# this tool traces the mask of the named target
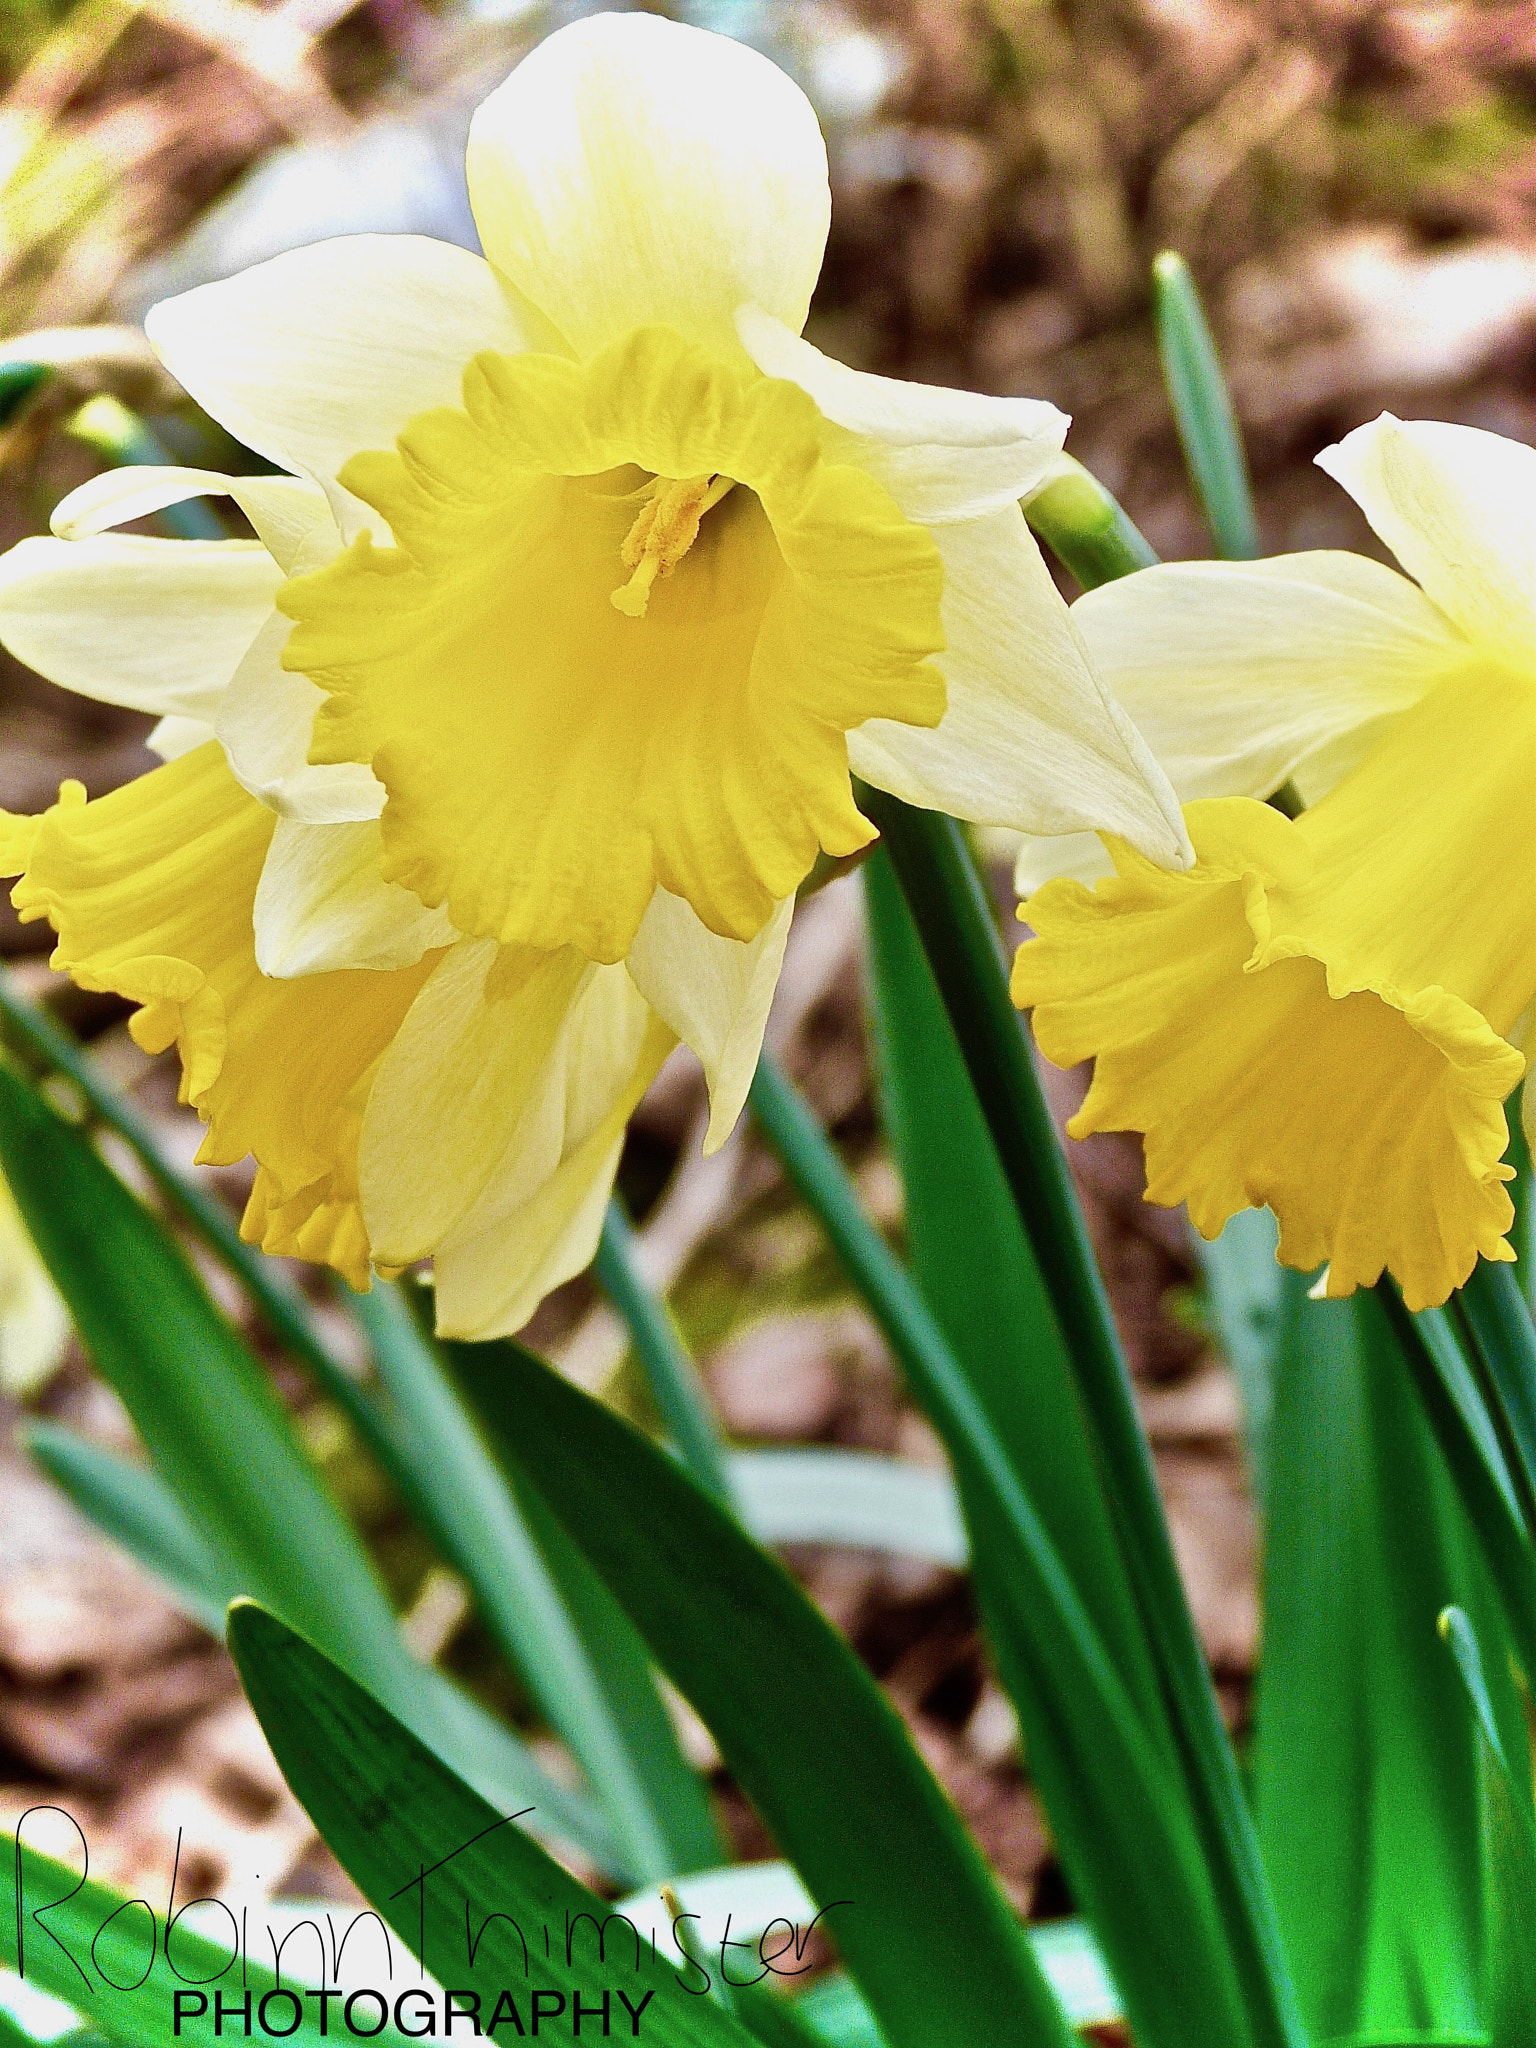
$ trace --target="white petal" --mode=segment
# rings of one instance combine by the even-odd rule
[[[280,658],[293,622],[274,611],[235,672],[217,708],[214,726],[235,776],[250,793],[281,816],[316,825],[376,819],[382,811],[386,793],[367,765],[357,763],[314,765],[308,761],[314,717],[325,695],[307,676],[283,669]]]
[[[744,344],[763,373],[793,382],[809,394],[832,429],[825,448],[831,459],[857,464],[884,484],[908,518],[926,524],[973,518],[1017,502],[1041,483],[1062,448],[1069,418],[1044,401],[992,397],[941,387],[908,383],[856,371],[826,356],[758,306],[741,307],[736,320]]]
[[[146,330],[160,358],[197,401],[245,445],[286,469],[324,485],[349,534],[373,516],[334,481],[341,467],[358,451],[389,448],[410,418],[430,407],[461,404],[464,367],[482,349],[515,352],[524,344],[494,275],[483,259],[457,247],[416,236],[365,235],[335,239],[292,251],[157,305],[146,318]]]
[[[177,759],[216,737],[212,723],[204,720],[173,715],[161,718],[145,739],[146,746],[164,761]]]
[[[1090,884],[1113,873],[1114,866],[1098,834],[1085,832],[1049,837],[1025,837],[1018,848],[1013,871],[1013,888],[1021,900],[1026,899],[1049,880],[1064,877]]]
[[[238,504],[264,545],[285,572],[291,572],[302,545],[318,522],[330,519],[328,500],[318,485],[292,476],[234,476],[188,468],[144,466],[107,471],[76,488],[55,508],[50,521],[53,532],[67,541],[87,538],[196,496],[229,496]]]
[[[32,536],[0,557],[0,641],[16,657],[62,687],[102,702],[158,713],[210,719],[230,676],[272,613],[282,574],[264,547],[254,542],[208,542],[107,536],[75,543]]]
[[[1439,682],[1479,659],[1477,652],[1408,579],[1367,558],[1341,552],[1315,552],[1248,563],[1197,562],[1160,565],[1100,587],[1077,600],[1071,614],[1101,678],[1129,714],[1167,772],[1181,800],[1234,795],[1267,796],[1293,773],[1307,778],[1309,797],[1322,793],[1306,770],[1326,756],[1333,779],[1353,765],[1385,719],[1401,713]]]
[[[435,1256],[437,1326],[442,1335],[476,1338],[507,1334],[523,1326],[548,1291],[588,1265],[595,1252],[628,1118],[676,1039],[639,997],[622,966],[597,968],[573,1007],[561,1051],[565,1129],[559,1165],[534,1188],[513,1150]]]
[[[709,1155],[725,1142],[740,1115],[756,1068],[767,1018],[779,977],[794,907],[793,897],[780,903],[762,932],[749,943],[736,942],[710,933],[685,900],[658,887],[625,962],[638,990],[703,1064],[711,1097],[711,1119],[703,1150]]]
[[[277,979],[347,969],[389,970],[416,964],[428,950],[453,944],[458,936],[444,911],[427,909],[411,891],[381,878],[382,832],[376,821],[310,826],[284,817],[277,824],[257,888],[253,912],[257,965],[262,973]]]
[[[1378,535],[1428,595],[1466,634],[1526,668],[1536,661],[1536,449],[1482,430],[1435,422],[1401,422],[1386,413],[1317,456],[1318,463],[1355,498]]]
[[[380,1264],[406,1264],[433,1252],[474,1203],[512,1148],[518,1180],[529,1195],[556,1169],[564,1143],[564,1087],[558,1053],[572,1004],[585,980],[597,971],[570,950],[536,957],[483,940],[462,941],[450,951],[428,979],[382,1061],[365,1110],[360,1146],[360,1195],[374,1258]]]
[[[938,659],[947,683],[948,705],[940,725],[930,732],[883,720],[870,721],[849,734],[849,759],[856,773],[912,803],[978,822],[1046,834],[1103,828],[1117,833],[1164,866],[1187,866],[1193,859],[1175,796],[1142,739],[1093,671],[1032,537],[1016,506],[975,521],[932,529],[946,568],[941,616],[948,647]]]
[[[733,317],[743,301],[759,304],[799,332],[820,267],[830,215],[826,154],[814,112],[800,90],[766,58],[726,38],[645,14],[602,15],[564,27],[534,49],[474,115],[467,154],[471,198],[487,256],[583,357],[638,326],[659,323],[734,355],[740,350]]]

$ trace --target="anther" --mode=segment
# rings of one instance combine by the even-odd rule
[[[708,474],[682,480],[656,478],[619,551],[623,565],[633,571],[627,583],[612,593],[610,602],[628,617],[639,618],[646,614],[651,589],[658,577],[671,574],[695,541],[704,515],[734,487],[734,479]]]

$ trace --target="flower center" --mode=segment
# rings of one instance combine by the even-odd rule
[[[703,516],[735,486],[732,478],[709,473],[681,480],[657,476],[646,489],[645,500],[620,548],[621,563],[633,572],[627,583],[611,593],[612,606],[631,619],[646,615],[651,588],[658,577],[670,575],[697,539]]]

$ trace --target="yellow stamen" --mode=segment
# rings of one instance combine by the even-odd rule
[[[651,589],[658,576],[668,576],[687,553],[697,537],[703,516],[735,486],[733,478],[706,474],[683,480],[656,477],[620,549],[622,565],[634,571],[627,583],[612,593],[611,601],[617,610],[634,619],[645,616]]]

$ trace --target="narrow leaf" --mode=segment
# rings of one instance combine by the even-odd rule
[[[550,1859],[516,1823],[524,1816],[502,1814],[481,1799],[389,1713],[300,1637],[253,1603],[240,1603],[230,1613],[229,1640],[243,1684],[288,1782],[364,1895],[445,1989],[465,1987],[480,1997],[482,2025],[489,2023],[504,1990],[527,2028],[538,1996],[547,2021],[582,1999],[597,2033],[605,2000],[613,2033],[629,2038],[622,2001],[645,2006],[643,2037],[662,2048],[748,2048],[749,2039],[709,1997],[690,1995],[669,1963],[651,1949],[646,1930],[604,1924],[612,1909]]]
[[[639,1628],[657,1661],[709,1725],[734,1773],[829,1918],[831,1929],[893,2048],[976,2048],[1019,2038],[1064,2043],[1064,2024],[1001,1895],[886,1700],[847,1646],[788,1577],[662,1451],[517,1346],[449,1346],[468,1396],[493,1437],[515,1445],[540,1490]],[[963,1955],[965,1970],[934,1969],[932,1957]]]
[[[1246,461],[1224,372],[1188,267],[1181,255],[1166,250],[1155,259],[1153,267],[1156,324],[1165,382],[1186,461],[1219,554],[1227,559],[1252,560],[1261,553]]]

